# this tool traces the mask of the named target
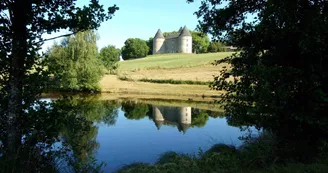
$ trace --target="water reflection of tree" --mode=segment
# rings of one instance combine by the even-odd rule
[[[60,99],[53,103],[47,103],[37,102],[34,107],[26,109],[24,115],[17,124],[19,134],[15,134],[21,139],[22,143],[17,144],[19,147],[18,151],[14,158],[7,156],[6,137],[8,135],[2,118],[0,122],[0,163],[1,171],[6,172],[56,172],[60,169],[68,167],[76,172],[87,171],[85,172],[94,171],[97,166],[93,158],[94,153],[99,146],[95,139],[98,129],[95,122],[104,122],[109,125],[115,124],[117,114],[116,106],[113,102],[107,101],[97,101],[96,98],[87,98],[72,97]],[[53,146],[57,146],[55,151]]]
[[[192,114],[191,127],[201,127],[205,126],[209,118],[209,115],[207,111],[205,110],[196,109],[192,109]]]
[[[98,132],[98,128],[94,122],[102,122],[108,125],[112,125],[115,124],[118,115],[117,108],[115,102],[109,101],[99,101],[92,97],[85,98],[71,97],[70,98],[64,99],[57,101],[54,105],[54,111],[63,114],[66,118],[61,128],[60,135],[65,139],[65,143],[69,149],[70,148],[73,154],[73,158],[69,160],[73,167],[77,171],[84,170],[90,170],[94,169],[93,165],[94,161],[94,156],[96,149],[98,149],[99,145],[96,140],[96,137]]]
[[[132,119],[137,120],[142,119],[148,115],[150,111],[149,105],[142,103],[124,102],[122,104],[122,111],[124,112],[124,116],[129,119]]]

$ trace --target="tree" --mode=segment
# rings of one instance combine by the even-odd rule
[[[108,71],[112,71],[117,69],[118,67],[118,62],[120,59],[119,57],[121,53],[121,50],[117,48],[115,48],[115,46],[110,45],[106,47],[105,47],[100,50],[100,52],[99,56],[103,63],[103,64]]]
[[[196,53],[206,53],[208,48],[210,44],[210,41],[207,35],[201,32],[193,31],[191,31],[192,39],[192,44],[193,52]]]
[[[196,14],[199,18],[203,17],[199,24],[199,28],[219,39],[229,36],[229,41],[235,46],[241,48],[241,52],[218,62],[219,63],[231,63],[232,69],[223,69],[212,85],[214,89],[228,91],[222,95],[221,102],[224,106],[229,121],[243,121],[242,125],[255,125],[275,134],[277,138],[281,156],[285,157],[293,157],[298,160],[307,160],[318,153],[318,144],[328,136],[326,112],[328,112],[328,69],[326,65],[328,61],[328,21],[327,1],[296,0],[280,1],[260,1],[256,0],[244,1],[228,1],[227,5],[221,8],[217,8],[222,1],[203,0],[202,5]],[[247,22],[246,17],[251,13],[257,17],[251,22]],[[234,78],[233,82],[226,79],[230,77]],[[308,143],[313,144],[308,147]]]
[[[208,48],[208,52],[214,52],[212,53],[217,52],[225,52],[226,50],[223,44],[219,42],[213,41],[212,41],[209,46]]]
[[[130,38],[126,40],[125,43],[124,47],[122,49],[122,58],[125,60],[140,58],[145,57],[147,56],[149,49],[147,45],[146,41],[142,40],[138,38]]]
[[[153,53],[153,38],[151,37],[150,36],[149,40],[145,41],[147,42],[148,49],[149,47],[148,55],[152,55]]]
[[[54,45],[50,51],[50,54],[48,58],[48,67],[50,72],[54,74],[54,80],[57,88],[65,90],[82,91],[96,91],[100,90],[98,84],[103,74],[101,61],[98,58],[98,51],[96,43],[97,39],[97,35],[92,31],[87,31],[83,32],[80,32],[73,36],[68,37],[63,39],[60,45]]]
[[[76,7],[75,0],[58,0],[40,1],[13,0],[9,1],[0,1],[0,33],[1,37],[0,46],[1,86],[0,90],[1,96],[1,107],[0,112],[2,120],[6,121],[7,137],[4,144],[8,151],[5,156],[11,157],[15,156],[21,142],[21,134],[19,134],[19,125],[16,121],[25,114],[24,109],[32,105],[40,94],[44,87],[44,69],[37,53],[43,42],[55,38],[43,39],[42,36],[45,33],[57,32],[61,29],[67,29],[73,33],[99,27],[100,23],[111,18],[118,7],[114,6],[108,8],[108,12],[106,12],[97,0],[91,0],[89,6],[80,7]]]

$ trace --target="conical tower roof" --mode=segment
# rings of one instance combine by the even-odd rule
[[[163,123],[163,121],[156,121],[154,120],[156,126],[159,131]]]
[[[189,127],[189,124],[179,124],[178,129],[180,130],[178,131],[183,131],[184,135]]]
[[[181,32],[180,35],[181,36],[191,36],[191,35],[188,28],[185,26],[184,27]]]
[[[160,29],[159,28],[154,38],[155,39],[159,38],[163,38],[164,40],[164,37]]]

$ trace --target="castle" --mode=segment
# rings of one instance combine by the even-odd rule
[[[154,106],[153,104],[152,109],[153,107],[153,112],[152,117],[158,130],[162,127],[161,126],[163,123],[173,125],[173,126],[177,126],[180,133],[181,131],[185,134],[187,130],[191,124],[191,118],[192,120],[191,111],[191,107],[172,107],[158,106]]]
[[[176,34],[171,34],[166,37],[164,37],[160,29],[157,32],[153,40],[153,54],[157,54],[174,53],[192,53],[192,37],[187,27],[185,25],[183,29],[182,26]]]

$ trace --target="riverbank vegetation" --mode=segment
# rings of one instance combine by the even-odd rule
[[[214,172],[259,173],[303,173],[307,172],[316,173],[325,173],[328,169],[327,160],[326,156],[318,157],[317,160],[310,164],[302,163],[298,163],[291,161],[281,162],[282,158],[276,155],[279,146],[276,145],[275,137],[268,133],[264,133],[260,136],[255,138],[250,138],[241,146],[237,148],[234,146],[223,144],[216,144],[206,151],[199,150],[197,154],[186,154],[169,151],[160,155],[155,164],[141,163],[136,163],[125,166],[118,171],[118,173],[131,173],[135,172],[152,173],[168,173],[172,172],[187,173]]]

